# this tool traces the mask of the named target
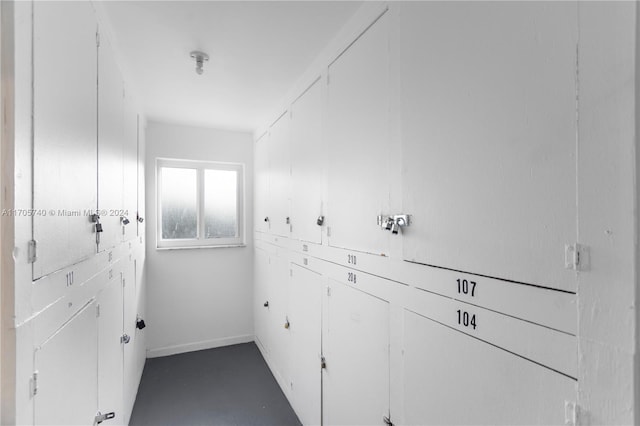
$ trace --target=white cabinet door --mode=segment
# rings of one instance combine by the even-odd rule
[[[145,162],[146,142],[145,122],[143,117],[138,116],[138,137],[137,160],[138,164],[137,169],[138,179],[137,183],[138,187],[137,206],[137,214],[135,218],[141,218],[144,222],[137,221],[136,225],[137,231],[137,235],[140,236],[145,233],[145,223],[144,221],[146,217],[145,206]]]
[[[124,110],[123,159],[123,215],[130,222],[124,226],[123,241],[128,241],[136,236],[136,220],[138,191],[137,172],[138,128],[138,116],[133,103],[130,97],[125,97]]]
[[[124,353],[123,372],[123,422],[128,425],[135,400],[137,390],[140,377],[139,364],[138,360],[140,347],[140,340],[144,331],[136,329],[136,321],[138,302],[136,295],[136,275],[134,259],[128,256],[121,261],[124,262],[123,271],[123,316],[124,320],[123,329],[125,335],[129,337],[129,342],[124,344],[123,349]]]
[[[289,384],[289,374],[288,355],[290,348],[290,331],[285,327],[288,317],[288,288],[290,280],[289,271],[289,265],[286,259],[275,255],[271,255],[268,275],[269,283],[269,320],[268,324],[271,341],[270,357],[275,368],[275,374],[282,384]]]
[[[269,288],[271,280],[269,278],[269,255],[263,250],[256,248],[254,254],[255,274],[254,283],[254,309],[255,317],[254,321],[255,327],[255,335],[257,343],[268,356],[270,354],[271,344],[271,333],[269,325],[271,322],[270,315],[271,303],[271,292]]]
[[[291,176],[290,159],[290,114],[287,112],[271,126],[268,143],[269,173],[269,189],[267,202],[271,233],[281,236],[289,236],[290,230],[289,217]]]
[[[254,172],[255,176],[254,187],[254,222],[255,230],[261,232],[269,232],[268,208],[267,203],[269,195],[269,151],[268,149],[269,137],[268,133],[266,133],[254,143]]]
[[[315,243],[321,243],[321,227],[317,223],[318,217],[322,215],[323,183],[323,160],[326,154],[323,146],[322,129],[322,82],[318,79],[311,87],[293,103],[291,119],[291,185],[292,189],[291,206],[292,238]]]
[[[404,424],[439,425],[540,425],[565,424],[565,401],[575,401],[577,381],[528,360],[444,326],[436,322],[409,311],[404,312],[404,345]]]
[[[326,361],[326,367],[323,371],[323,422],[328,425],[384,425],[383,417],[389,415],[389,304],[385,301],[330,279],[330,296],[326,296],[327,304],[327,319],[324,325],[323,350]]]
[[[291,349],[289,353],[289,363],[291,374],[291,403],[302,423],[306,425],[319,425],[321,421],[321,370],[320,366],[321,356],[322,275],[296,265],[292,265],[292,276],[289,294],[289,315],[291,339]]]
[[[95,303],[90,303],[59,330],[35,352],[35,366],[38,373],[37,380],[37,393],[34,398],[35,425],[92,425],[96,414],[98,397],[96,360],[98,356],[96,310]]]
[[[123,164],[124,116],[123,82],[111,47],[104,36],[99,49],[98,67],[98,208],[101,212],[101,220],[103,231],[100,236],[99,250],[102,251],[113,247],[122,241],[122,229],[120,212],[123,208]]]
[[[389,232],[382,231],[376,220],[378,215],[389,214],[389,171],[390,127],[389,123],[390,89],[388,30],[388,15],[384,15],[374,24],[329,67],[328,100],[327,114],[328,123],[327,148],[329,155],[327,161],[328,175],[328,199],[327,224],[330,228],[329,243],[333,246],[379,254],[389,254]]]
[[[107,424],[126,424],[123,412],[123,345],[120,340],[123,334],[123,305],[122,282],[119,274],[113,278],[97,297],[97,303],[99,307],[98,328],[98,408],[102,413],[115,412],[115,417]]]
[[[400,8],[400,53],[403,172],[403,211],[412,215],[412,223],[403,234],[404,256],[406,260],[551,287],[575,291],[575,273],[564,268],[564,246],[576,242],[576,77],[577,7],[575,2],[546,3],[528,2],[464,3],[430,2],[406,2]]]
[[[87,2],[35,2],[33,12],[34,25],[33,128],[33,206],[37,213],[33,218],[33,236],[37,243],[37,260],[33,266],[33,275],[35,279],[80,261],[97,252],[93,225],[86,215],[96,209],[96,157],[97,153],[96,134],[96,36],[97,24],[91,4]]]

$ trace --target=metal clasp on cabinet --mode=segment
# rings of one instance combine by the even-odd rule
[[[106,420],[109,420],[115,418],[115,412],[111,412],[103,414],[99,411],[98,411],[94,419],[94,424],[100,424]]]
[[[389,230],[394,234],[398,234],[403,227],[410,226],[410,215],[404,214],[399,214],[397,215],[385,216],[381,215],[377,216],[377,224],[384,230]]]

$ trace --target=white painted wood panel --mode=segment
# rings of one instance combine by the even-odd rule
[[[389,214],[389,172],[390,126],[389,122],[390,92],[388,16],[384,15],[374,24],[328,67],[327,135],[326,144],[329,153],[327,163],[328,204],[327,209],[327,225],[330,229],[329,245],[372,253],[389,253],[389,232],[382,231],[375,221],[378,215]]]
[[[138,358],[140,349],[139,345],[142,331],[136,329],[136,321],[138,302],[136,295],[136,288],[135,265],[133,256],[130,252],[123,260],[123,280],[122,284],[123,300],[123,333],[130,337],[129,343],[124,344],[122,349],[124,358],[123,363],[123,404],[122,417],[124,424],[129,424],[130,417],[136,397],[140,375]]]
[[[577,337],[553,330],[505,315],[420,290],[414,290],[406,304],[407,308],[466,334],[500,347],[574,378],[577,378]]]
[[[321,372],[320,363],[321,359],[322,301],[322,277],[317,273],[296,265],[291,265],[292,275],[289,296],[289,312],[291,343],[288,362],[290,366],[291,375],[291,403],[301,422],[306,425],[319,425],[321,421]]]
[[[291,171],[290,160],[290,115],[288,111],[271,126],[268,145],[269,171],[269,189],[267,203],[270,226],[270,230],[273,234],[281,236],[289,236],[290,232],[290,225],[288,221],[290,214]]]
[[[98,395],[97,374],[97,324],[95,302],[88,304],[76,315],[35,351],[35,367],[38,373],[37,380],[38,386],[34,404],[34,425],[91,425],[97,410]]]
[[[103,228],[100,238],[99,251],[109,249],[122,241],[122,233],[120,212],[123,208],[123,158],[124,136],[124,114],[123,81],[115,59],[114,53],[107,39],[103,37],[98,53],[98,208],[101,212],[101,221]]]
[[[267,356],[269,356],[271,347],[270,328],[270,312],[269,267],[269,255],[263,250],[256,248],[254,254],[254,263],[255,267],[254,274],[254,326],[256,341],[260,345]]]
[[[122,280],[121,275],[117,274],[99,294],[95,300],[99,310],[98,325],[98,352],[97,356],[98,376],[98,408],[102,413],[115,412],[115,417],[109,421],[115,424],[125,424],[125,418],[123,410],[123,346],[120,339],[123,334],[123,303]]]
[[[404,212],[412,215],[412,225],[403,234],[404,256],[407,260],[574,291],[576,287],[575,272],[565,269],[564,246],[576,242],[576,71],[577,3],[504,2],[490,3],[409,2],[399,6],[403,180],[402,187]]]
[[[254,143],[254,174],[255,178],[254,185],[254,223],[255,231],[264,232],[269,232],[268,207],[267,202],[269,194],[269,151],[268,149],[269,137],[268,133],[266,133]]]
[[[275,375],[278,380],[285,388],[285,392],[289,391],[290,383],[290,367],[288,363],[289,358],[288,356],[291,346],[290,331],[284,327],[288,317],[288,303],[289,299],[288,295],[290,279],[289,264],[285,256],[270,255],[270,260],[268,276],[269,282],[268,286],[270,292],[269,301],[269,320],[267,324],[270,333],[271,343],[270,354],[271,360],[276,369]]]
[[[315,243],[321,243],[321,227],[317,223],[317,219],[322,213],[324,159],[326,155],[323,143],[322,127],[323,83],[319,78],[291,105],[291,129],[291,204],[292,238]]]
[[[565,401],[575,401],[576,381],[495,347],[450,329],[417,314],[405,310],[404,323],[403,369],[404,373],[404,424],[439,425],[500,425],[538,425],[565,424]]]
[[[125,92],[123,122],[124,120],[123,143],[123,191],[122,216],[129,220],[129,224],[125,225],[122,238],[123,241],[129,241],[137,235],[136,222],[138,189],[137,172],[138,128],[138,115],[135,108],[135,105],[130,95]]]
[[[323,325],[323,352],[326,359],[326,367],[323,371],[323,422],[329,425],[383,425],[383,417],[389,415],[389,303],[383,300],[329,279],[330,296],[325,296],[327,317]]]
[[[87,211],[96,209],[97,170],[96,165],[96,36],[97,24],[91,4],[86,2],[35,2],[33,12],[34,25],[33,54],[33,207],[36,213],[33,217],[33,237],[38,243],[38,258],[33,267],[33,279],[38,278],[84,259],[96,252],[94,229],[87,217]]]
[[[137,157],[138,190],[137,197],[137,214],[136,219],[141,218],[144,222],[137,221],[136,225],[137,231],[137,235],[140,236],[145,233],[145,225],[144,220],[146,219],[145,200],[145,166],[146,134],[146,126],[144,116],[138,114],[138,134]]]

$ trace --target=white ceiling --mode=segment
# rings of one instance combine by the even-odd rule
[[[139,96],[144,111],[150,120],[247,131],[252,131],[270,118],[266,116],[350,17],[355,13],[361,2],[341,1],[109,1],[101,3],[110,23],[115,44],[127,73]],[[193,50],[203,50],[212,58],[205,64],[204,75],[196,75],[194,62],[188,54]]]

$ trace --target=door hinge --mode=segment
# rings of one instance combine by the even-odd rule
[[[103,414],[99,411],[98,411],[94,419],[94,424],[99,424],[105,421],[105,420],[109,420],[115,418],[115,412],[111,412]]]
[[[100,33],[98,32],[96,32],[96,46],[99,47],[100,47]]]
[[[383,421],[386,425],[391,426],[393,426],[394,425],[391,420],[389,416],[383,416]]]
[[[577,244],[571,244],[565,245],[565,268],[568,269],[578,271],[588,271],[590,267],[590,254],[589,247],[581,244],[575,243]]]
[[[331,296],[331,287],[327,287],[327,296]]]
[[[37,370],[32,373],[32,377],[30,379],[31,391],[31,395],[33,396],[37,395],[38,389],[38,372]]]
[[[100,317],[100,306],[98,303],[96,306],[96,317]]]
[[[331,227],[327,227],[327,237],[331,237]]]
[[[34,263],[37,259],[37,250],[36,252],[37,246],[37,241],[35,240],[30,240],[28,244],[28,263]]]
[[[565,414],[564,425],[569,426],[576,426],[578,423],[578,405],[574,402],[565,400]]]
[[[325,369],[327,368],[326,361],[325,357],[323,356],[321,356],[321,365],[320,363],[321,369]]]

